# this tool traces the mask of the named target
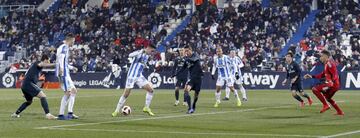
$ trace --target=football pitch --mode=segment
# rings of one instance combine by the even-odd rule
[[[0,137],[20,137],[29,138],[50,137],[54,138],[61,137],[109,137],[128,137],[132,138],[137,137],[155,138],[200,137],[206,138],[229,137],[341,137],[360,137],[360,91],[339,91],[334,98],[345,112],[345,116],[334,116],[335,110],[332,109],[322,114],[319,113],[321,106],[315,96],[309,90],[305,90],[314,98],[314,104],[311,106],[299,107],[297,102],[293,99],[288,91],[282,90],[248,90],[249,101],[244,103],[241,107],[236,107],[236,102],[232,94],[229,101],[223,101],[218,108],[214,108],[214,90],[202,90],[197,106],[196,112],[191,115],[185,114],[187,107],[180,105],[174,107],[174,94],[173,90],[156,90],[151,107],[156,116],[152,117],[148,116],[141,111],[145,101],[145,92],[142,90],[133,90],[126,104],[132,108],[132,114],[128,116],[111,117],[111,113],[113,112],[123,90],[85,89],[79,89],[74,109],[74,113],[80,116],[80,119],[63,121],[53,120],[46,120],[40,105],[39,99],[35,99],[32,105],[25,110],[20,118],[10,118],[11,113],[13,113],[24,100],[20,91],[15,89],[0,89]],[[57,115],[61,98],[63,93],[59,90],[44,90],[48,97],[49,106],[52,114]],[[181,91],[180,98],[183,99]]]

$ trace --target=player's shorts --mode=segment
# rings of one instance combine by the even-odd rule
[[[31,82],[23,82],[21,89],[24,95],[24,96],[27,101],[32,101],[33,97],[36,97],[41,91],[40,87],[39,87],[35,84]]]
[[[70,76],[61,76],[63,77],[59,77],[59,80],[61,88],[64,92],[70,91],[72,88],[76,88]]]
[[[316,89],[322,92],[326,99],[331,99],[334,95],[340,88],[340,85],[339,84],[335,84],[331,87],[328,87],[328,84],[322,83],[320,84],[318,84],[313,87],[313,89]]]
[[[290,87],[291,91],[303,92],[304,91],[302,85],[302,83],[300,82],[296,82],[292,84],[291,85],[291,89]]]
[[[234,83],[238,85],[242,85],[243,83],[243,78],[240,74],[239,79],[236,79],[235,74],[233,77]]]
[[[202,83],[202,79],[195,79],[193,80],[191,79],[185,84],[191,86],[191,90],[194,90],[196,92],[200,92]]]
[[[175,86],[180,88],[184,88],[186,83],[187,83],[187,79],[181,78],[177,78],[176,81]]]
[[[125,88],[131,89],[134,88],[135,82],[136,84],[139,88],[141,88],[147,84],[149,84],[149,83],[146,78],[142,75],[139,77],[132,77],[134,78],[128,77],[126,83]]]
[[[229,87],[235,86],[234,85],[234,81],[233,77],[227,77],[229,78],[222,77],[218,77],[216,84],[216,86],[222,86],[220,87],[224,86],[225,82],[226,82],[226,86]]]

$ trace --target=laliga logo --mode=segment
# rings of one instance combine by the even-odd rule
[[[161,77],[160,74],[156,73],[151,73],[148,77],[148,81],[152,83],[153,88],[156,88],[160,86],[162,79],[161,81]]]
[[[2,78],[3,85],[7,88],[12,87],[14,84],[15,80],[13,76],[14,75],[8,74],[10,73],[6,73]]]

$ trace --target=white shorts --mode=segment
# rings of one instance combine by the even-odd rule
[[[135,83],[136,83],[136,85],[140,88],[141,88],[147,84],[149,84],[149,83],[146,78],[142,75],[140,77],[136,77],[132,78],[128,77],[127,79],[125,88],[133,88]]]
[[[59,77],[59,80],[61,88],[64,92],[69,91],[73,88],[76,88],[70,76],[61,76],[63,77]]]
[[[222,87],[225,83],[226,81],[226,86],[229,87],[235,86],[234,85],[234,79],[231,77],[226,78],[224,77],[218,77],[216,84],[216,86],[221,86]]]

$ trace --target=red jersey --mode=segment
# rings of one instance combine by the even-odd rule
[[[339,77],[336,64],[335,61],[331,60],[329,60],[325,63],[325,67],[323,72],[317,75],[313,76],[313,77],[318,79],[323,78],[327,81],[324,83],[327,83],[329,87],[338,86],[340,85]]]

